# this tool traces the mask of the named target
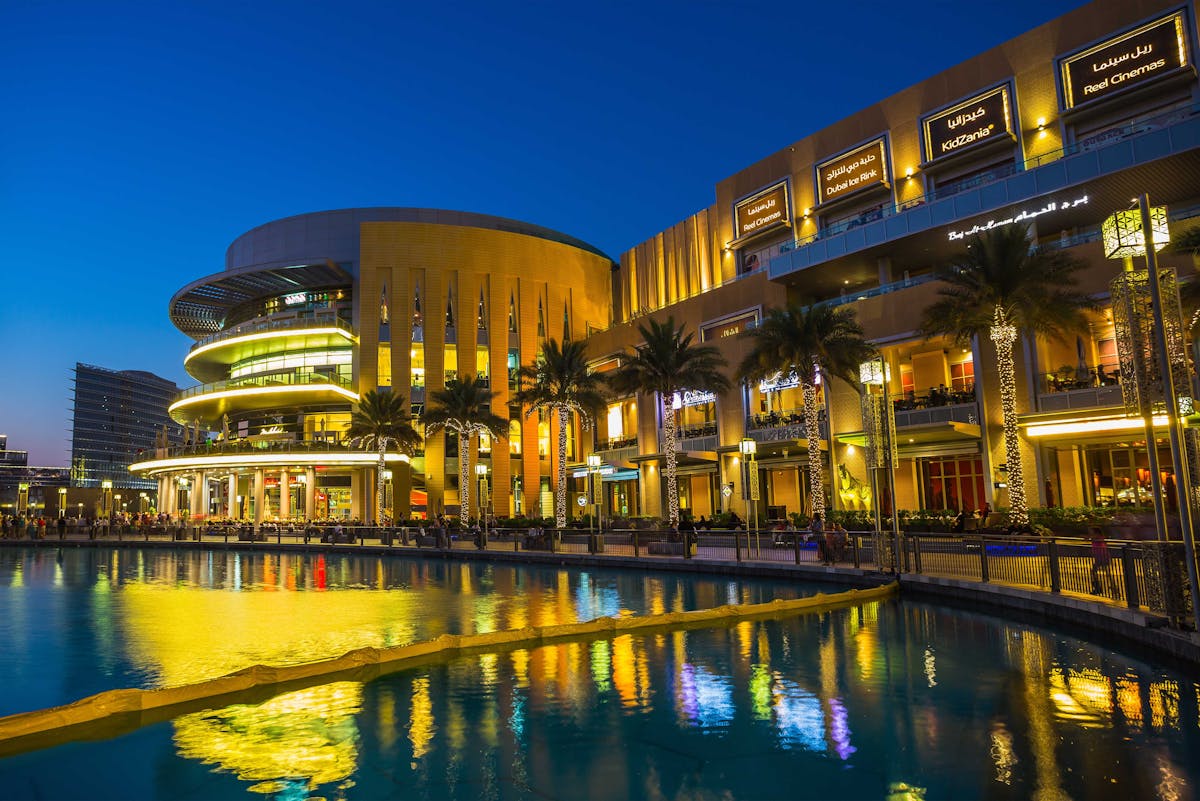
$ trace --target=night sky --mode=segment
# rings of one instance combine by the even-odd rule
[[[225,249],[236,236],[261,223],[299,213],[346,207],[388,205],[470,210],[524,220],[577,236],[619,259],[620,253],[713,202],[715,182],[820,128],[1082,4],[1075,0],[877,3],[611,2],[404,3],[316,2],[52,2],[0,1],[0,218],[5,296],[0,309],[0,430],[37,465],[67,465],[70,451],[71,370],[77,360],[111,368],[149,370],[189,387],[181,362],[190,343],[166,319],[167,300],[184,284],[222,269]]]

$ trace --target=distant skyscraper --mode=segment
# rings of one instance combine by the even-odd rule
[[[183,428],[168,417],[167,408],[176,398],[178,387],[172,382],[148,372],[132,370],[117,371],[78,362],[75,367],[71,472],[72,484],[83,487],[99,487],[102,480],[111,480],[114,487],[154,489],[157,482],[132,475],[128,469],[130,464],[152,453],[165,425],[171,444],[183,442]]]

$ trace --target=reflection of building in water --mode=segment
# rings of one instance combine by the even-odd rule
[[[258,705],[232,705],[219,710],[186,715],[175,720],[175,744],[180,756],[214,766],[218,770],[234,773],[240,780],[264,783],[248,789],[264,793],[281,793],[293,784],[306,791],[347,779],[357,769],[359,733],[355,717],[362,709],[362,684],[358,682],[338,682],[283,694]]]

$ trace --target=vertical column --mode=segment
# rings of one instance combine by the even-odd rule
[[[397,463],[393,469],[392,492],[393,522],[408,519],[411,515],[411,503],[412,469],[411,463]]]
[[[210,499],[209,477],[207,473],[201,473],[197,475],[198,488],[198,509],[196,511],[201,517],[206,519],[209,515],[211,506]]]
[[[291,495],[289,483],[289,475],[287,469],[280,469],[280,504],[279,515],[281,519],[291,519]]]
[[[240,511],[237,507],[237,473],[231,473],[228,478],[228,491],[227,502],[225,508],[225,517],[234,518],[238,517]]]
[[[315,494],[316,492],[316,477],[315,470],[310,467],[306,469],[305,498],[305,515],[306,519],[311,520],[316,518]]]
[[[255,470],[253,477],[254,523],[257,528],[263,521],[263,515],[265,499],[265,483],[263,470],[260,468]]]
[[[165,509],[167,479],[160,476],[157,480],[158,487],[157,496],[156,508],[158,512],[163,512]]]
[[[364,487],[364,471],[361,469],[352,469],[351,476],[351,517],[361,520],[365,520],[364,516],[365,508],[363,503]]]

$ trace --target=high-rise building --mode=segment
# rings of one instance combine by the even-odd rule
[[[63,511],[64,495],[68,482],[68,469],[64,467],[41,467],[28,465],[28,452],[21,450],[9,450],[6,435],[0,433],[0,515],[35,514],[56,514]]]
[[[103,480],[113,481],[113,486],[141,489],[156,489],[156,482],[131,474],[128,467],[146,453],[151,453],[164,436],[172,443],[182,443],[184,436],[184,428],[169,417],[167,410],[180,390],[173,382],[148,372],[135,370],[118,371],[77,362],[74,372],[74,394],[71,469],[72,484],[79,487],[100,487]]]

